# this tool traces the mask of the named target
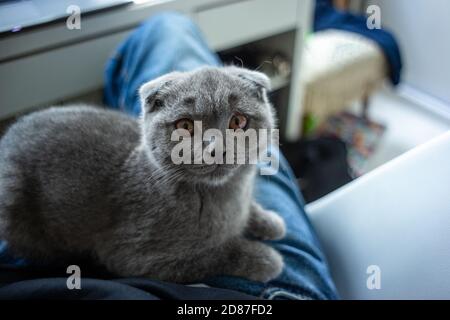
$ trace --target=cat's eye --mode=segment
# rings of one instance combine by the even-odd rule
[[[157,108],[161,108],[163,105],[163,101],[159,99],[156,99],[153,104],[154,104],[154,107]]]
[[[176,129],[184,129],[188,131],[192,135],[194,131],[194,124],[192,120],[184,118],[177,121],[175,124]]]
[[[246,129],[248,121],[246,117],[244,115],[240,114],[236,114],[232,116],[229,123],[229,128],[234,130],[243,129],[243,130]]]

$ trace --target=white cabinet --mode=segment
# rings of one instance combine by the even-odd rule
[[[82,18],[81,30],[67,30],[64,20],[22,31],[18,33],[0,36],[0,119],[8,117],[20,112],[62,101],[100,89],[103,84],[104,63],[122,39],[140,23],[158,11],[175,10],[191,16],[199,25],[211,46],[215,50],[228,49],[248,42],[265,38],[289,30],[298,30],[292,55],[293,59],[293,75],[291,83],[291,95],[287,114],[298,119],[289,123],[287,129],[291,132],[290,136],[295,136],[299,129],[301,107],[297,101],[298,89],[297,77],[303,37],[310,23],[312,0],[163,0],[145,2],[91,14]]]
[[[195,19],[211,47],[216,50],[222,50],[266,37],[272,35],[297,28],[297,0],[291,0],[276,1],[266,0],[247,0],[249,1],[231,2],[233,3],[222,2],[218,5],[214,7],[201,10],[195,13]]]

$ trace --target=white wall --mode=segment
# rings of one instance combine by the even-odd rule
[[[450,0],[370,0],[369,3],[380,5],[382,26],[391,29],[396,35],[402,50],[404,61],[404,81],[408,84],[443,101],[450,106]]]

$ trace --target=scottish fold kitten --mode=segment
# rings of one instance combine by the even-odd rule
[[[285,233],[284,221],[276,214],[265,210],[251,199],[256,167],[250,164],[176,165],[171,159],[171,151],[177,142],[171,141],[171,135],[177,127],[191,132],[193,120],[201,120],[204,127],[226,129],[270,128],[274,127],[274,115],[266,95],[270,80],[261,73],[234,67],[215,68],[206,67],[189,72],[173,72],[141,86],[142,116],[137,120],[117,112],[82,106],[52,108],[25,116],[16,122],[7,132],[0,142],[0,238],[6,239],[13,252],[32,261],[59,262],[88,256],[119,276],[140,276],[176,282],[194,282],[209,276],[224,274],[265,282],[277,276],[283,268],[282,257],[277,251],[256,239],[281,239]]]

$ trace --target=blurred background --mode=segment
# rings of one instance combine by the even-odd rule
[[[448,130],[450,126],[450,45],[448,34],[450,27],[450,2],[446,0],[379,0],[375,1],[353,0],[137,0],[0,0],[0,133],[18,116],[43,107],[81,102],[101,105],[105,62],[117,46],[134,28],[157,12],[173,10],[185,13],[197,23],[212,49],[218,53],[225,64],[233,64],[265,72],[272,80],[271,100],[276,108],[280,119],[281,147],[293,167],[307,202],[313,201],[420,144]]]

